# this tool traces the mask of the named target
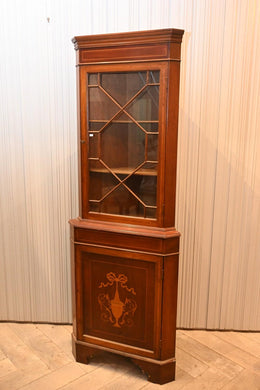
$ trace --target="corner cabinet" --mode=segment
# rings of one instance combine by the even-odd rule
[[[92,356],[102,351],[108,351],[131,358],[147,375],[150,381],[162,384],[175,379],[175,348],[179,234],[174,227],[175,213],[176,169],[180,59],[183,30],[166,29],[149,31],[75,37],[73,41],[77,55],[79,170],[80,218],[70,220],[71,230],[72,283],[73,297],[73,350],[76,361],[87,364]]]

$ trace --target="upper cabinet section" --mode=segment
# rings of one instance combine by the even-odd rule
[[[78,101],[80,168],[79,186],[80,190],[80,218],[142,225],[164,227],[170,227],[174,225],[177,140],[180,48],[183,31],[166,29],[151,31],[76,37],[73,40],[77,53],[78,77]]]
[[[155,30],[135,32],[106,34],[74,37],[72,41],[76,50],[78,50],[77,64],[100,63],[107,62],[136,61],[159,60],[180,60],[181,42],[184,31],[176,29],[163,29],[161,30]]]

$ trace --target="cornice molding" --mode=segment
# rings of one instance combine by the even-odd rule
[[[80,49],[104,47],[133,45],[161,43],[181,43],[184,30],[176,29],[159,29],[157,30],[153,30],[139,31],[119,33],[103,34],[82,36],[77,36],[72,39],[75,49],[76,50]]]

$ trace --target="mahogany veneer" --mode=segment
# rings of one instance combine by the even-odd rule
[[[152,382],[163,384],[175,379],[175,346],[179,240],[180,235],[174,227],[175,201],[180,49],[183,30],[166,29],[150,31],[75,37],[73,41],[77,52],[78,86],[78,114],[80,217],[71,221],[71,244],[73,305],[73,352],[77,361],[87,364],[92,356],[104,350],[128,357],[144,371]]]

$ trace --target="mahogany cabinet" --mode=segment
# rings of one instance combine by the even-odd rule
[[[148,31],[75,37],[73,41],[77,55],[79,171],[80,218],[70,220],[73,305],[73,352],[77,361],[87,364],[92,356],[102,351],[108,351],[131,358],[147,375],[150,381],[162,384],[175,379],[175,348],[179,239],[180,234],[174,229],[175,209],[177,139],[180,60],[182,30],[164,29]]]

